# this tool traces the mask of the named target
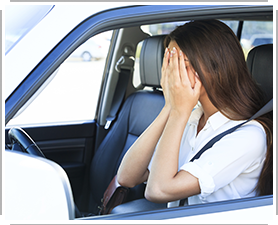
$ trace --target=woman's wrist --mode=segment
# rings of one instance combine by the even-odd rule
[[[174,118],[176,119],[174,120],[177,120],[182,123],[187,123],[187,122],[192,110],[186,109],[187,110],[183,110],[173,109],[173,107],[170,111],[169,116],[170,116]]]
[[[165,113],[169,115],[171,110],[171,108],[170,104],[165,104],[161,111],[163,113]]]

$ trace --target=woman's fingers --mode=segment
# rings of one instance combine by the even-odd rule
[[[191,72],[187,70],[184,56],[182,52],[178,51],[174,46],[172,51],[166,50],[163,61],[162,72],[162,78],[161,83],[165,97],[166,104],[170,104],[171,108],[181,109],[184,110],[184,108],[189,107],[189,108],[197,102],[200,94],[201,83],[198,77],[192,76]],[[188,101],[184,101],[185,98]]]
[[[161,70],[161,86],[163,87],[165,85],[166,73],[169,62],[169,49],[167,48],[166,47],[164,55],[163,62]]]
[[[175,47],[173,47],[172,51],[170,53],[170,57],[168,69],[169,73],[169,75],[168,79],[170,86],[174,88],[175,90],[180,84],[180,80],[181,80],[180,76],[179,65],[179,60],[177,51]]]
[[[184,85],[188,84],[192,84],[190,82],[186,68],[186,66],[184,60],[185,60],[183,54],[181,50],[179,52],[179,66],[181,81]]]
[[[169,63],[169,50],[166,46],[165,51],[163,61],[162,69],[166,69]]]
[[[177,51],[175,47],[173,47],[173,48],[170,55],[170,65],[171,69],[173,72],[174,73],[173,76],[177,76],[175,78],[179,77],[178,60],[179,62]]]
[[[184,85],[190,85],[191,88],[196,91],[200,89],[201,85],[201,83],[197,74],[195,75],[193,80],[191,81],[187,72],[185,64],[185,59],[183,54],[181,50],[180,49],[179,56],[179,65],[181,81],[183,84]]]
[[[165,51],[162,64],[162,72],[165,72],[167,69],[169,65],[169,63],[170,53],[168,48],[165,48]],[[164,75],[163,73],[162,75]]]
[[[165,105],[166,107],[170,107],[169,90],[169,65],[170,53],[168,48],[166,48],[165,51],[163,61],[161,72],[161,87],[162,87],[165,100]]]

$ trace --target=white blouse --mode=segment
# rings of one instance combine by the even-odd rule
[[[201,190],[200,194],[188,198],[188,205],[196,204],[255,196],[256,194],[254,190],[256,186],[265,158],[267,146],[266,139],[266,135],[264,129],[261,124],[256,121],[250,121],[232,133],[225,136],[219,141],[214,144],[213,147],[204,152],[199,159],[189,162],[207,142],[217,135],[243,122],[244,121],[234,121],[229,119],[219,112],[212,115],[197,136],[197,128],[199,120],[203,113],[202,106],[193,111],[191,116],[185,129],[183,135],[181,142],[179,156],[179,170],[186,170],[198,179]],[[168,207],[172,207],[180,205],[178,201],[168,203]],[[152,159],[148,168],[150,171]]]

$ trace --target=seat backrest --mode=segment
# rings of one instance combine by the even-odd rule
[[[97,206],[100,206],[103,195],[110,182],[116,174],[121,161],[124,155],[129,148],[140,135],[151,123],[159,113],[164,105],[165,104],[163,94],[161,91],[156,90],[150,91],[142,90],[134,93],[127,98],[122,107],[116,120],[97,150],[91,164],[90,173],[90,204],[89,208],[90,212],[96,213],[98,210]],[[154,36],[144,40],[140,56],[140,73],[141,81],[144,86],[148,86],[156,88],[160,86],[161,69],[164,50],[163,43],[165,36]],[[142,198],[144,186],[140,185],[131,190],[131,199]]]
[[[261,88],[264,93],[265,102],[267,102],[273,98],[273,44],[265,44],[267,45],[262,45],[254,47],[248,54],[247,61],[247,65],[250,72]]]

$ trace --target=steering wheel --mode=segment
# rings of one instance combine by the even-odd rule
[[[45,158],[45,156],[43,153],[37,145],[27,133],[22,129],[18,127],[14,127],[10,129],[8,133],[8,136],[12,144],[12,150],[16,150],[20,151]]]

